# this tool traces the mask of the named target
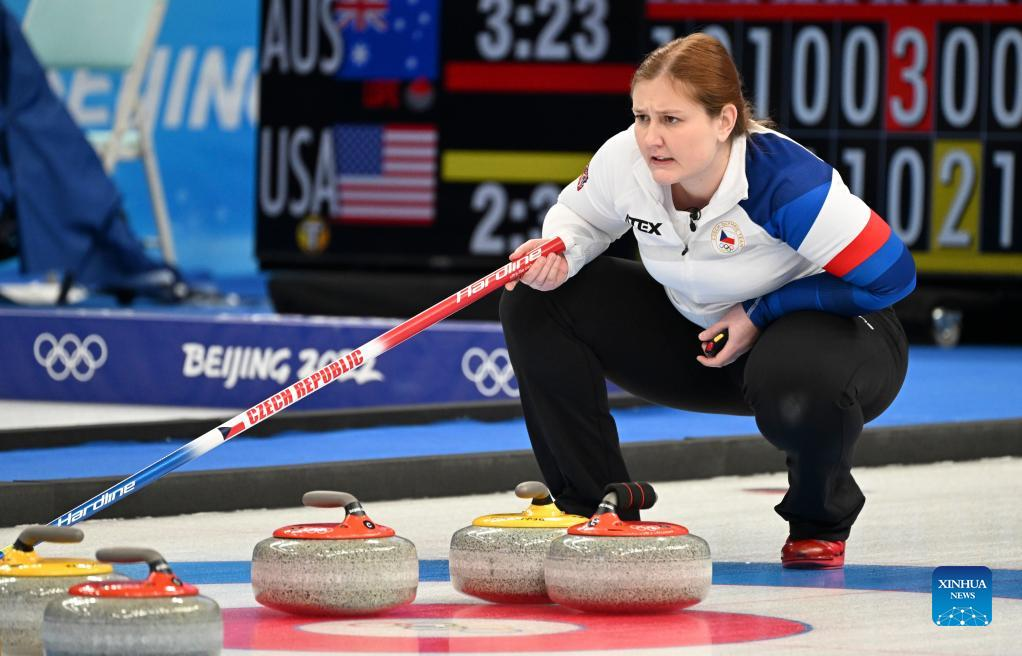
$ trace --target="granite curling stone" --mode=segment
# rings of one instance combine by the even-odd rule
[[[531,481],[519,484],[514,492],[521,499],[531,499],[531,503],[523,512],[486,515],[476,518],[471,525],[461,529],[452,536],[449,559],[451,580],[455,590],[489,601],[508,603],[549,603],[544,578],[544,560],[550,543],[566,534],[568,527],[587,521],[585,517],[564,513],[555,505],[547,487],[540,482]]]
[[[566,535],[551,544],[545,563],[545,579],[548,593],[553,601],[578,610],[613,613],[667,612],[692,606],[707,597],[711,584],[712,568],[709,546],[703,539],[690,533],[684,526],[670,523],[620,520],[618,512],[651,507],[657,498],[649,483],[619,483],[607,486],[605,497],[595,513],[587,523],[569,528]]]
[[[124,580],[122,575],[114,573],[111,565],[83,559],[41,558],[34,548],[43,542],[58,543],[77,543],[82,541],[83,533],[79,528],[50,526],[31,526],[22,531],[12,548],[0,558],[0,651],[4,656],[13,655],[42,654],[41,628],[45,608],[51,600],[67,597],[69,587],[78,583],[108,580]]]
[[[311,524],[286,526],[275,531],[272,537],[259,542],[254,549],[252,564],[252,584],[256,599],[262,605],[285,612],[306,615],[358,616],[382,612],[410,603],[415,599],[418,581],[418,558],[414,543],[396,535],[393,529],[373,522],[355,497],[345,492],[313,491],[305,494],[302,500],[305,506],[325,508],[345,508],[346,516],[341,524]]]
[[[198,589],[181,581],[171,570],[164,558],[156,550],[141,548],[110,548],[97,551],[96,556],[99,561],[118,563],[146,562],[150,569],[147,579],[77,584],[69,589],[69,598],[51,601],[45,611],[41,633],[47,656],[93,655],[123,656],[186,655],[193,656],[219,654],[222,648],[223,628],[220,609],[216,602],[198,594]]]

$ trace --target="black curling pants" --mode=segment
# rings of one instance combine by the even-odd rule
[[[616,427],[609,410],[605,377],[633,394],[657,404],[691,411],[755,416],[758,428],[768,441],[787,455],[789,490],[775,510],[789,523],[792,538],[845,539],[865,500],[850,471],[853,448],[865,422],[877,417],[897,396],[907,368],[907,341],[892,309],[852,318],[814,311],[787,314],[767,327],[749,352],[725,368],[708,368],[698,363],[700,327],[684,318],[671,304],[662,286],[651,278],[640,263],[605,256],[597,258],[559,288],[541,293],[521,284],[501,297],[500,318],[519,386],[526,424],[540,469],[561,509],[587,516],[595,511],[607,483],[631,480],[622,456]]]

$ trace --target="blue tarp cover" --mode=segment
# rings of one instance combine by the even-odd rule
[[[39,274],[53,271],[72,274],[77,282],[96,285],[133,286],[141,275],[164,267],[150,259],[125,220],[119,193],[103,169],[102,163],[82,132],[48,84],[45,72],[26,40],[16,19],[0,4],[0,214],[16,215],[22,273]]]

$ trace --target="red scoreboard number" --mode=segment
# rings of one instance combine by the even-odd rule
[[[912,250],[921,273],[1022,275],[1022,203],[1016,190],[1022,182],[1022,7],[1015,5],[783,5],[745,4],[732,6],[651,2],[647,4],[648,48],[699,29],[720,38],[738,62],[749,97],[760,114],[767,114],[789,135],[838,168],[849,187],[878,211]]]

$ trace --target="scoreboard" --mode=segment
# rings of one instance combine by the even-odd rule
[[[836,167],[852,190],[881,214],[912,251],[920,272],[1022,275],[1022,202],[1018,194],[1022,144],[1022,7],[1011,5],[887,4],[744,5],[734,13],[718,5],[648,4],[649,47],[700,28],[726,43],[739,64],[749,98],[761,112],[766,109],[784,131]]]
[[[770,116],[784,132],[836,167],[852,190],[878,211],[913,251],[920,273],[1022,277],[1022,199],[1016,191],[1022,179],[1022,6],[1012,3],[678,2],[582,0],[263,0],[257,179],[257,255],[264,268],[480,270],[496,267],[519,242],[539,234],[542,218],[564,184],[575,178],[604,140],[630,124],[629,82],[635,66],[653,47],[699,29],[718,37],[734,56],[756,114]]]

